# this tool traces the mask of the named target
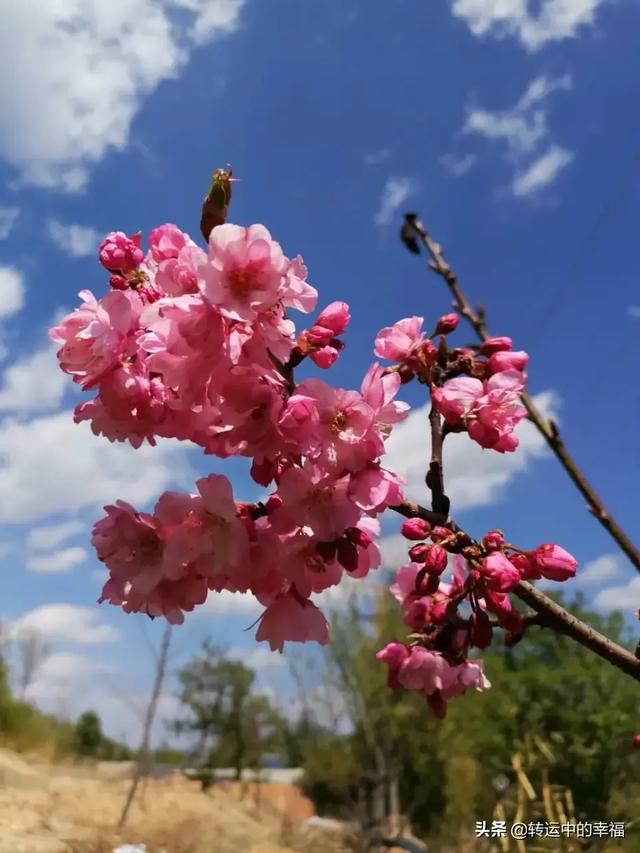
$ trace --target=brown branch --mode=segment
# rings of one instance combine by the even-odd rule
[[[431,437],[431,458],[428,472],[426,476],[426,484],[432,494],[432,510],[436,513],[448,517],[450,502],[445,492],[442,465],[442,446],[443,442],[442,429],[442,422],[439,414],[432,405],[429,416]]]
[[[528,620],[531,624],[535,624],[552,629],[572,639],[640,682],[640,660],[631,652],[614,642],[579,619],[532,585],[526,581],[522,581],[511,591],[535,612],[537,618]],[[390,508],[406,517],[418,517],[430,521],[434,520],[434,513],[419,505],[409,502]],[[460,530],[454,522],[449,521],[446,525],[453,530]]]
[[[545,418],[536,406],[528,393],[524,392],[521,398],[531,421],[536,427],[569,476],[572,481],[587,502],[587,508],[616,542],[635,567],[640,572],[640,550],[606,508],[603,502],[566,448],[555,423]],[[484,309],[480,307],[474,310],[460,286],[456,275],[444,257],[441,246],[432,239],[418,218],[411,218],[411,224],[430,257],[429,267],[443,278],[454,298],[455,307],[474,329],[481,340],[486,340],[489,336],[485,319]]]

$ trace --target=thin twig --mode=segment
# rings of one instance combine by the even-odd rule
[[[436,409],[432,405],[429,416],[431,437],[431,458],[428,472],[426,476],[426,484],[432,494],[432,510],[448,518],[450,504],[449,497],[445,494],[442,466],[442,446],[443,442],[442,429],[442,420]]]
[[[616,542],[638,571],[640,571],[640,551],[615,519],[606,508],[603,502],[566,448],[555,423],[544,417],[526,391],[521,398],[529,417],[564,468],[572,481],[587,502],[587,508]],[[430,268],[443,278],[454,298],[455,306],[473,328],[480,339],[485,341],[489,336],[485,319],[484,309],[480,307],[474,310],[460,286],[456,275],[446,260],[440,245],[433,240],[417,217],[411,223],[416,233],[430,256]]]

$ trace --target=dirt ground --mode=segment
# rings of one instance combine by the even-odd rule
[[[219,785],[203,794],[199,785],[180,776],[148,781],[140,788],[125,829],[115,829],[128,787],[128,779],[109,778],[102,768],[37,764],[9,751],[0,749],[0,853],[110,853],[120,845],[146,845],[146,853],[346,853],[350,849],[343,841],[303,827],[303,821],[314,813],[313,805],[296,787],[287,785]]]

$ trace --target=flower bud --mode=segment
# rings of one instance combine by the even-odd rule
[[[508,370],[514,370],[523,371],[529,362],[529,355],[523,351],[518,351],[512,352],[503,351],[493,353],[489,359],[489,371],[494,374]]]
[[[401,534],[407,539],[414,541],[425,540],[431,530],[431,526],[428,521],[420,518],[409,518],[402,523]]]
[[[481,355],[489,356],[496,352],[507,351],[511,350],[512,346],[512,339],[508,337],[492,337],[484,341],[481,345],[479,351]]]
[[[431,547],[425,543],[421,543],[412,547],[409,551],[409,555],[412,561],[416,563],[423,563],[425,559],[427,554]]]
[[[123,276],[118,274],[112,274],[109,279],[109,284],[112,289],[119,290],[125,290],[129,288],[129,283],[127,279]]]
[[[212,183],[208,193],[203,202],[200,224],[200,229],[204,240],[208,243],[211,232],[215,227],[225,223],[232,194],[232,170],[229,166],[227,170],[217,168],[212,177]]]
[[[482,578],[486,586],[495,591],[501,593],[509,592],[521,580],[521,576],[518,570],[507,558],[502,552],[498,551],[492,553],[482,561]]]
[[[139,233],[129,237],[122,232],[109,232],[100,245],[98,255],[100,264],[111,272],[130,272],[140,265],[144,259],[144,254],[140,247],[141,236]]]
[[[490,551],[495,551],[501,549],[505,543],[504,534],[499,530],[492,530],[485,535],[482,541],[485,550]]]
[[[330,342],[334,336],[333,330],[317,323],[312,326],[304,333],[309,344],[318,347],[324,346]]]
[[[327,345],[309,353],[309,356],[316,366],[322,369],[329,369],[336,361],[339,354],[337,349],[333,346]]]
[[[372,536],[368,533],[356,527],[350,527],[345,532],[346,537],[358,547],[363,548],[368,548],[371,544],[373,540]]]
[[[564,581],[576,575],[577,562],[571,554],[559,546],[554,544],[547,543],[539,546],[530,554],[533,561],[544,577],[557,581]]]
[[[425,556],[424,565],[429,573],[439,575],[446,569],[448,561],[448,556],[446,551],[441,547],[437,545],[433,545],[429,550]]]
[[[442,526],[435,526],[431,532],[431,538],[434,543],[440,542],[450,537],[452,532],[447,528]]]
[[[453,332],[457,327],[459,320],[457,313],[450,313],[440,317],[437,323],[435,334],[438,335],[444,335]]]
[[[330,304],[321,311],[316,321],[317,325],[331,329],[334,335],[339,335],[344,332],[350,321],[349,306],[343,302],[337,301]]]
[[[491,645],[492,639],[492,627],[488,616],[485,611],[478,609],[472,613],[469,620],[471,631],[471,641],[473,645],[481,649],[486,649]]]
[[[636,734],[632,739],[632,747],[635,749],[640,749],[640,734]]]

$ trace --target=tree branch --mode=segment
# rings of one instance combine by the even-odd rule
[[[640,660],[631,652],[611,640],[583,622],[532,585],[526,581],[522,581],[511,591],[538,614],[534,624],[553,629],[557,632],[569,637],[636,680],[640,682]],[[390,508],[406,517],[419,517],[431,522],[435,520],[434,513],[419,505],[409,502]],[[444,525],[455,531],[460,530],[454,522],[449,521]]]
[[[528,393],[524,392],[521,398],[531,421],[536,427],[567,473],[574,484],[587,502],[588,509],[616,542],[638,571],[640,571],[640,551],[615,519],[606,508],[603,502],[566,448],[555,423],[545,418],[536,406]],[[430,256],[429,267],[443,278],[453,296],[456,308],[473,328],[480,339],[485,341],[489,336],[485,319],[484,309],[480,307],[474,310],[459,284],[456,274],[445,259],[441,246],[432,239],[421,222],[412,216],[409,222]]]
[[[432,510],[436,513],[448,518],[450,502],[445,492],[442,465],[442,446],[443,442],[442,429],[442,422],[439,414],[432,405],[429,416],[431,437],[431,457],[429,470],[426,476],[426,484],[432,494]]]

